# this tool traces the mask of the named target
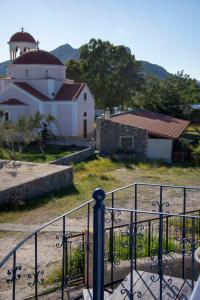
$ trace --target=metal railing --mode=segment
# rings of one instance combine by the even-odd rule
[[[188,188],[180,187],[183,191],[183,209],[184,213],[175,213],[163,210],[165,208],[169,209],[169,202],[164,201],[163,196],[163,192],[164,186],[159,186],[159,201],[152,201],[153,207],[158,207],[157,211],[130,209],[111,207],[105,207],[104,202],[103,193],[101,189],[95,191],[94,196],[96,203],[94,210],[94,239],[93,282],[94,294],[93,299],[98,300],[103,299],[106,288],[111,287],[110,292],[114,294],[112,299],[119,297],[119,293],[125,297],[122,299],[188,299],[200,272],[195,261],[195,254],[200,257],[199,239],[200,233],[200,221],[199,210],[186,212],[186,194]],[[129,267],[120,266],[120,261],[129,263]],[[116,284],[122,281],[118,288],[118,297],[115,291]],[[129,220],[127,224],[119,225],[123,219]],[[156,229],[155,232],[151,231],[153,223]],[[110,271],[110,282],[107,278]],[[119,280],[120,271],[123,276]],[[139,276],[136,283],[134,277]],[[134,186],[136,192],[138,184]],[[137,201],[135,201],[135,207],[137,208]],[[107,228],[107,223],[112,226]],[[137,200],[137,192],[135,196]]]
[[[119,274],[117,270],[125,263],[131,264],[133,270],[139,270],[140,260],[148,257],[158,259],[160,268],[162,258],[174,252],[181,256],[181,277],[186,278],[187,261],[186,256],[191,253],[190,257],[194,258],[194,245],[191,252],[190,246],[194,243],[188,243],[189,235],[193,236],[195,244],[200,235],[199,206],[198,201],[200,193],[200,188],[192,187],[138,183],[134,183],[115,190],[106,194],[105,206],[99,220],[99,211],[93,213],[92,207],[95,203],[93,199],[43,225],[25,238],[6,255],[0,263],[0,299],[20,299],[31,297],[38,299],[40,295],[51,292],[56,291],[61,299],[70,299],[66,292],[70,286],[78,284],[87,289],[94,288],[94,299],[101,299],[95,296],[96,289],[101,295],[105,289],[114,294],[117,285],[124,280],[131,271],[127,269]],[[71,226],[70,219],[77,219],[76,225],[80,228],[78,220],[83,228],[76,230],[76,226]],[[94,236],[100,226],[105,228],[105,233]],[[170,210],[171,206],[177,213],[167,213],[165,209]],[[196,281],[196,270],[193,277],[191,269],[191,280]],[[101,278],[104,274],[106,268],[106,277],[104,283]],[[165,273],[159,271],[163,278]],[[134,287],[129,292],[133,294]],[[124,209],[128,205],[131,209]],[[195,228],[195,234],[191,234]],[[96,253],[96,249],[101,252]],[[99,273],[100,265],[102,269]],[[98,287],[101,282],[101,288]]]

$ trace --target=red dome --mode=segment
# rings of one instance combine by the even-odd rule
[[[23,32],[18,32],[13,35],[11,36],[13,37],[11,37],[9,42],[27,42],[36,43],[35,38],[34,40],[33,36],[26,32],[25,32],[21,31]]]
[[[34,64],[51,65],[63,65],[61,61],[56,57],[48,52],[41,50],[36,49],[38,50],[33,50],[26,52],[14,60],[13,64]]]

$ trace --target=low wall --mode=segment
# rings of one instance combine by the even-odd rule
[[[48,164],[63,165],[68,165],[72,163],[77,163],[85,160],[90,157],[94,155],[94,149],[92,148],[87,148],[69,155],[58,159],[54,161],[52,161]]]
[[[12,204],[19,203],[35,198],[43,196],[51,192],[65,188],[69,186],[73,185],[73,167],[69,166],[54,166],[38,164],[31,164],[31,168],[28,163],[20,163],[20,167],[16,170],[8,169],[5,166],[3,170],[1,169],[2,176],[8,181],[10,181],[9,184],[2,185],[0,189],[0,205]],[[15,173],[14,178],[12,173],[16,172]]]

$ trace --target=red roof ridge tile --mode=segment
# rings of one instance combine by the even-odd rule
[[[81,92],[85,85],[83,84],[85,83],[79,83],[81,84],[79,89],[74,97],[76,100],[78,98]]]

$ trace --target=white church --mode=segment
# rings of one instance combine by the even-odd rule
[[[22,31],[14,34],[8,43],[10,50],[10,57],[11,63],[8,68],[8,73],[6,78],[0,78],[0,110],[4,110],[4,115],[6,120],[16,121],[21,115],[32,115],[38,112],[44,115],[50,115],[54,117],[58,125],[51,128],[54,134],[64,138],[77,139],[88,138],[92,137],[94,128],[94,98],[88,87],[85,83],[78,83],[66,78],[66,68],[60,60],[51,54],[38,48],[38,43],[29,33],[25,32],[22,27]]]

